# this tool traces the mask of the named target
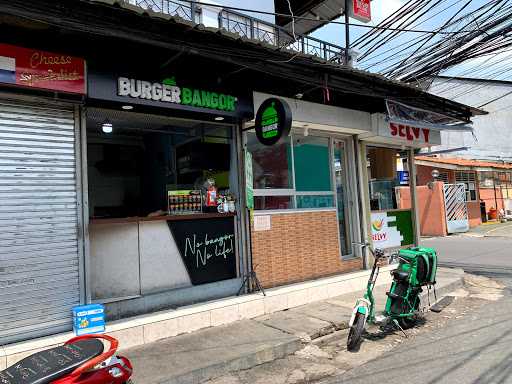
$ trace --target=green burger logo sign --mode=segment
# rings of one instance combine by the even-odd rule
[[[271,98],[264,101],[258,109],[256,116],[255,132],[258,139],[263,145],[273,145],[279,142],[281,138],[289,135],[292,123],[292,118],[291,111],[288,105],[285,101],[275,98]]]
[[[119,96],[150,100],[184,105],[218,110],[231,112],[236,110],[237,97],[220,93],[184,87],[177,86],[174,81],[164,81],[160,83],[155,83],[123,77],[118,77],[118,94]]]

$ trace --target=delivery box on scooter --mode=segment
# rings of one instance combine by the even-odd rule
[[[414,247],[399,251],[399,256],[404,259],[416,263],[417,277],[419,285],[430,285],[435,284],[436,280],[437,264],[437,253],[433,248]]]

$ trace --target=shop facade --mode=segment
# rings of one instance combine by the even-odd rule
[[[139,73],[148,73],[147,69],[110,73],[94,67],[89,70],[89,87],[87,109],[83,116],[87,146],[88,223],[87,228],[87,300],[106,304],[108,316],[113,319],[236,294],[240,288],[244,269],[244,210],[239,207],[243,177],[240,165],[241,149],[241,124],[253,115],[252,98],[216,87],[215,80],[178,70],[160,79],[140,77]]]
[[[251,226],[252,265],[263,286],[268,287],[298,282],[363,269],[362,249],[354,245],[361,242],[361,200],[358,188],[357,151],[357,136],[371,131],[371,115],[364,112],[313,103],[295,99],[279,98],[289,105],[293,120],[290,134],[274,145],[265,145],[259,142],[253,129],[245,130],[245,148],[251,155],[254,196],[254,214]],[[255,112],[259,109],[263,102],[276,96],[254,92]]]
[[[2,137],[0,144],[0,206],[1,304],[0,344],[71,330],[71,308],[79,304],[100,303],[105,305],[109,320],[237,294],[241,286],[245,267],[244,214],[241,204],[242,166],[241,125],[253,116],[252,93],[244,94],[219,87],[214,77],[191,75],[186,65],[166,76],[154,77],[152,68],[104,68],[96,62],[64,54],[1,44],[0,49],[0,130]]]
[[[289,135],[272,145],[265,145],[259,142],[253,129],[246,129],[244,144],[251,157],[254,200],[254,215],[251,225],[252,265],[263,286],[268,287],[314,279],[365,268],[371,256],[362,245],[366,243],[389,252],[418,244],[419,237],[414,150],[440,144],[440,131],[391,122],[389,116],[305,102],[300,100],[280,98],[289,105],[293,115],[292,128]],[[254,96],[256,112],[263,102],[275,96],[256,92]]]
[[[71,308],[77,304],[104,303],[109,320],[235,295],[243,285],[244,278],[254,270],[266,288],[363,269],[368,258],[361,244],[383,236],[372,237],[372,215],[401,210],[410,212],[400,222],[413,222],[412,239],[417,239],[414,191],[408,207],[396,204],[399,179],[398,172],[413,171],[412,148],[434,144],[435,134],[399,127],[386,132],[375,121],[376,113],[384,113],[387,98],[408,96],[429,109],[441,106],[468,119],[472,112],[463,106],[367,73],[318,62],[305,55],[293,56],[288,52],[185,23],[98,2],[77,2],[73,12],[60,0],[34,10],[35,25],[25,25],[24,9],[5,8],[13,22],[0,25],[16,48],[0,46],[0,202],[0,345],[72,329]],[[254,114],[268,98],[278,98],[289,105],[291,128],[283,140],[270,146],[261,145],[252,131]],[[53,25],[57,17],[68,22],[57,35]],[[400,237],[398,247],[411,244],[410,232]],[[126,25],[126,33],[119,34],[119,25]],[[416,132],[424,135],[414,143]]]
[[[420,122],[412,121],[408,124],[396,122],[389,115],[375,114],[372,117],[372,132],[360,138],[360,148],[362,164],[360,166],[367,190],[364,194],[366,211],[365,215],[368,219],[366,226],[366,232],[371,240],[373,247],[388,250],[394,250],[419,244],[420,234],[420,207],[418,203],[417,175],[416,170],[415,153],[418,149],[438,145],[441,141],[440,131],[428,128]]]
[[[0,201],[0,344],[62,331],[70,329],[70,308],[83,302],[84,275],[83,270],[82,200],[80,122],[81,99],[86,94],[85,61],[81,58],[59,53],[5,44],[0,45]]]

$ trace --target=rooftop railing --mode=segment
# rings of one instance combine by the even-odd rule
[[[277,47],[289,49],[304,54],[316,56],[330,62],[334,62],[340,64],[344,62],[345,48],[306,35],[294,34],[283,28],[275,25],[243,14],[224,9],[219,14],[219,28],[238,34],[244,37],[258,40]]]
[[[180,17],[186,20],[198,23],[200,22],[200,9],[194,1],[180,0],[122,0],[123,3],[134,5],[144,9],[150,10],[154,12]]]
[[[218,28],[237,34],[243,37],[253,39],[284,49],[292,50],[296,52],[315,56],[330,62],[341,64],[344,62],[345,52],[344,48],[307,35],[293,34],[287,30],[274,24],[240,13],[225,9],[219,8],[218,19]],[[138,6],[142,8],[174,16],[178,16],[186,20],[198,23],[202,22],[201,15],[201,6],[197,5],[194,1],[182,0],[122,0],[126,3]]]

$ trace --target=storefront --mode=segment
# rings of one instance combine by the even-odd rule
[[[88,224],[87,295],[90,301],[106,304],[109,317],[116,318],[235,294],[240,287],[243,268],[243,216],[240,207],[240,185],[243,181],[240,171],[241,123],[253,115],[251,98],[212,87],[212,80],[177,72],[166,78],[158,79],[123,73],[115,74],[92,68],[89,73],[88,107],[83,119],[86,127],[84,140],[87,144],[87,162],[88,207],[85,220]]]
[[[388,116],[381,114],[372,115],[372,132],[360,137],[361,166],[363,182],[367,189],[362,193],[365,200],[366,217],[370,219],[366,225],[367,238],[371,240],[373,247],[391,251],[418,244],[420,238],[416,183],[415,149],[439,145],[441,141],[440,132],[424,127],[393,122]]]
[[[267,145],[259,140],[254,129],[247,129],[245,137],[246,149],[251,156],[254,200],[254,216],[251,226],[252,254],[252,265],[263,286],[269,287],[317,278],[361,269],[363,265],[361,249],[354,244],[361,241],[360,199],[357,185],[356,152],[357,135],[368,133],[371,128],[371,117],[369,113],[285,98],[278,98],[288,105],[293,118],[291,131],[275,144]],[[254,93],[255,111],[261,108],[262,103],[275,96],[259,93]]]
[[[83,59],[65,54],[0,43],[0,345],[33,337],[55,333],[70,329],[71,319],[70,308],[82,302],[81,288],[84,284],[83,271],[81,200],[79,113],[81,99],[86,92],[85,63]]]

